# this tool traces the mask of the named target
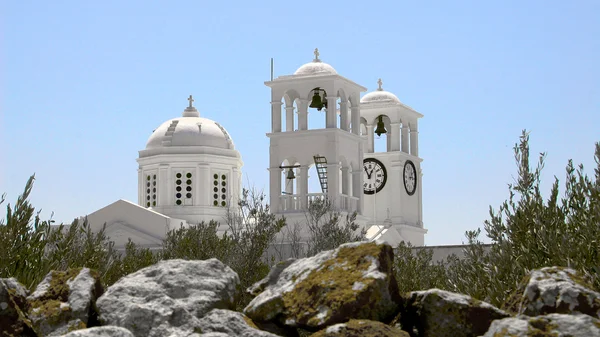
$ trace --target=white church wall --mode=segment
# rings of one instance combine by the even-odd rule
[[[114,224],[119,223],[125,224],[131,228],[157,239],[162,239],[169,230],[173,228],[177,228],[181,225],[187,228],[187,223],[184,219],[172,218],[122,199],[111,204],[88,215],[87,219],[91,229],[96,232],[100,230],[105,223],[109,227]]]

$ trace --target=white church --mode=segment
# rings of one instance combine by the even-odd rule
[[[269,176],[269,202],[272,212],[287,219],[288,224],[306,222],[305,212],[313,199],[327,197],[341,213],[357,212],[357,223],[366,228],[369,240],[383,240],[395,246],[402,240],[423,247],[426,230],[423,223],[421,158],[418,153],[418,121],[423,115],[401,102],[396,95],[384,90],[380,78],[377,89],[362,96],[366,88],[337,73],[333,67],[320,59],[318,49],[314,49],[314,60],[301,66],[291,75],[280,76],[264,83],[270,88],[271,131],[265,135],[270,139],[270,161],[265,163]],[[86,216],[93,230],[99,230],[106,223],[106,233],[115,243],[115,249],[123,250],[129,238],[141,247],[159,249],[168,230],[212,220],[224,222],[228,211],[237,205],[242,188],[242,155],[235,148],[233,139],[220,122],[201,117],[190,94],[187,106],[180,115],[166,121],[155,129],[138,156],[138,200],[134,202],[121,199]],[[316,173],[320,188],[319,193],[309,193],[309,170]],[[312,118],[325,118],[325,128],[309,129],[308,116]],[[386,137],[386,151],[375,152],[375,135]]]

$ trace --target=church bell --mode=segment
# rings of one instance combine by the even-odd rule
[[[319,91],[323,90],[318,88],[314,90],[314,94],[312,98],[311,103],[309,106],[311,108],[316,108],[320,112],[323,108],[327,108],[326,95],[324,90],[323,89],[324,95],[323,99],[322,99],[319,93]]]
[[[292,180],[296,178],[295,177],[293,170],[291,168],[287,170],[289,171],[288,172],[286,177],[288,180]]]
[[[386,131],[385,127],[382,116],[379,116],[379,118],[375,132],[379,137],[381,134],[385,134],[387,133],[387,129]]]

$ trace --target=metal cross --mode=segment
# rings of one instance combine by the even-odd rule
[[[191,94],[187,100],[189,101],[189,106],[190,108],[193,107],[192,103],[194,102],[194,98],[193,100],[192,96]]]
[[[319,60],[319,56],[320,54],[318,50],[318,48],[315,48],[314,52],[315,58],[315,60]]]
[[[379,86],[378,90],[381,90],[379,91],[383,90],[382,87],[383,82],[382,81],[380,77],[377,82]]]

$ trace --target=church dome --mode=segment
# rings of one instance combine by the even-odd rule
[[[315,49],[315,59],[311,62],[303,65],[297,69],[294,75],[334,75],[338,72],[330,65],[321,61],[319,58],[319,54],[318,49]]]
[[[182,117],[171,119],[161,124],[152,134],[149,138],[146,145],[146,149],[158,148],[168,146],[206,146],[215,148],[230,149],[234,148],[233,143],[228,133],[221,125],[214,121],[209,119],[200,117],[198,111],[191,105],[184,110]]]
[[[362,103],[401,103],[397,96],[389,92],[382,89],[382,82],[380,78],[377,85],[379,85],[378,89],[363,96],[360,101]]]

